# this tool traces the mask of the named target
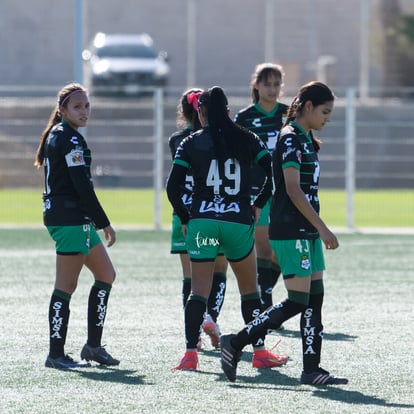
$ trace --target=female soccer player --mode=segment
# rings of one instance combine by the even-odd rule
[[[92,360],[107,366],[118,365],[120,361],[112,357],[101,344],[101,340],[107,309],[109,294],[115,278],[115,270],[96,230],[102,228],[109,247],[116,242],[116,234],[98,200],[94,190],[91,175],[91,153],[83,136],[79,133],[78,129],[86,126],[90,113],[90,104],[86,90],[80,84],[72,83],[65,86],[59,91],[57,104],[44,131],[41,136],[35,159],[35,166],[39,167],[44,166],[45,177],[44,208],[44,223],[56,245],[56,278],[49,308],[49,352],[45,364],[48,368],[70,368],[90,365],[79,363],[65,353],[64,349],[70,312],[69,307],[71,296],[76,288],[80,272],[84,265],[92,272],[95,281],[90,291],[88,306],[88,332],[87,341],[81,352],[81,358],[88,361]]]
[[[283,82],[283,70],[281,66],[271,63],[261,63],[256,66],[252,76],[251,87],[252,104],[242,110],[236,115],[235,122],[249,129],[257,134],[271,152],[274,150],[277,138],[286,116],[288,105],[278,102]],[[272,258],[272,250],[269,243],[268,233],[269,229],[269,218],[271,198],[263,209],[255,228],[255,245],[257,260],[258,282],[264,310],[272,305],[272,291],[280,274],[280,268],[274,257]],[[255,167],[253,171],[252,190],[252,196],[256,197],[265,177],[260,168]]]
[[[224,301],[227,280],[226,275],[228,264],[223,254],[219,254],[216,258],[211,292],[207,304],[207,312],[202,326],[203,330],[210,338],[213,347],[219,348],[220,329],[217,320]],[[177,125],[180,129],[169,137],[169,146],[173,160],[177,149],[182,140],[193,132],[201,128],[201,126],[198,116],[198,99],[204,90],[193,88],[184,92],[179,102],[177,114]],[[172,221],[171,248],[171,254],[180,254],[180,258],[183,276],[182,295],[182,300],[184,309],[190,293],[191,289],[191,263],[187,251],[184,236],[182,232],[182,224],[178,216],[174,211]],[[191,205],[193,186],[193,178],[189,170],[184,184],[181,189],[183,203],[187,206]],[[201,340],[197,346],[201,348]]]
[[[331,384],[346,384],[348,379],[335,377],[320,367],[320,361],[323,329],[321,312],[323,299],[323,271],[325,267],[322,246],[322,241],[327,249],[336,249],[339,245],[336,237],[329,229],[319,216],[318,184],[319,180],[319,168],[318,153],[321,142],[314,137],[312,130],[321,130],[330,119],[335,97],[327,86],[319,82],[311,82],[302,87],[289,108],[288,116],[272,156],[273,162],[273,176],[276,188],[272,204],[269,236],[271,245],[280,264],[288,296],[285,301],[266,310],[236,335],[226,335],[221,337],[221,362],[223,371],[230,381],[235,381],[237,364],[240,359],[243,347],[255,340],[256,336],[265,335],[268,329],[277,329],[280,324],[297,314],[301,314],[300,323],[303,358],[303,370],[301,376],[301,383],[318,385]]]
[[[256,278],[256,263],[253,234],[254,230],[254,212],[257,216],[271,194],[271,157],[264,145],[256,135],[236,125],[228,116],[227,99],[221,87],[214,87],[208,91],[202,93],[198,100],[199,118],[203,128],[186,138],[178,147],[167,184],[168,197],[183,226],[183,233],[186,237],[186,246],[191,262],[192,284],[191,293],[185,307],[185,322],[186,352],[176,369],[183,370],[196,370],[198,365],[197,343],[205,309],[211,289],[215,261],[220,248],[229,262],[237,278],[241,299],[242,314],[246,323],[252,319],[254,315],[260,313],[261,305]],[[265,172],[266,180],[252,207],[250,201],[250,186],[251,166],[252,162],[257,162]],[[194,183],[192,203],[189,210],[182,201],[180,189],[190,168],[192,172]],[[254,343],[253,365],[269,358],[279,358],[263,347],[263,338],[257,337]],[[278,364],[286,363],[287,357],[283,356],[284,360]]]

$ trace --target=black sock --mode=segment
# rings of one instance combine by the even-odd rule
[[[50,334],[49,339],[49,356],[52,358],[57,358],[65,355],[64,352],[64,347],[66,339],[70,312],[69,306],[71,295],[58,289],[55,289],[52,294],[49,309],[49,330]]]
[[[318,368],[320,363],[322,343],[323,331],[322,318],[321,313],[324,293],[319,293],[317,294],[311,294],[309,304],[301,314],[300,324],[302,340],[303,366],[305,373],[310,373],[316,371]]]
[[[191,278],[186,278],[186,276],[183,280],[182,289],[182,299],[183,307],[184,309],[186,304],[191,291]]]
[[[265,311],[253,321],[247,324],[245,328],[240,331],[232,340],[232,344],[236,350],[242,350],[247,344],[251,343],[256,338],[265,336],[268,330],[276,329],[285,321],[299,313],[302,312],[305,306],[303,303],[294,302],[287,298],[284,302],[275,305]]]
[[[257,258],[257,269],[258,275],[257,279],[259,287],[261,299],[263,305],[263,309],[266,309],[272,306],[272,290],[273,286],[272,282],[272,278],[271,261],[263,259]]]
[[[213,275],[213,279],[211,291],[208,299],[207,308],[207,312],[212,318],[216,322],[222,307],[225,295],[226,287],[226,274],[221,272],[215,272]]]
[[[274,288],[279,278],[281,273],[281,269],[279,265],[279,264],[272,262],[271,269],[271,275],[272,275],[271,279],[272,287]]]
[[[191,294],[189,298],[185,307],[185,326],[186,348],[189,349],[196,349],[198,341],[200,336],[202,323],[203,321],[207,303],[206,299],[200,296]]]
[[[241,309],[243,318],[246,325],[257,317],[262,313],[262,305],[259,293],[254,293],[256,294],[244,295],[241,296]],[[259,337],[252,338],[251,342],[254,347],[263,346],[265,337],[263,336],[257,336]]]
[[[109,295],[112,285],[96,280],[90,291],[88,306],[88,338],[87,343],[92,347],[96,347],[100,346],[106,314]]]

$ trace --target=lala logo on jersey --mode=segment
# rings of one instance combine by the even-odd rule
[[[304,270],[308,270],[310,267],[310,261],[308,256],[307,255],[303,255],[301,259],[301,268],[306,269]]]
[[[212,212],[221,214],[226,213],[232,212],[239,213],[240,209],[238,202],[232,202],[228,204],[223,202],[224,198],[218,195],[216,195],[213,202],[209,201],[202,201],[200,207],[199,212],[201,213]]]
[[[202,201],[199,211],[201,213],[211,212],[218,213],[226,213],[233,212],[238,213],[240,212],[240,208],[237,202],[232,202],[228,204],[222,203],[223,204],[218,204],[211,202]]]
[[[72,167],[81,166],[85,165],[84,157],[83,155],[83,151],[78,149],[74,149],[69,153],[65,155],[66,162],[68,167]]]

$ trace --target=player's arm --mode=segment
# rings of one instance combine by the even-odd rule
[[[167,184],[166,189],[168,198],[175,212],[180,219],[183,225],[187,224],[189,220],[190,216],[189,212],[182,199],[182,186],[184,185],[188,168],[186,164],[179,161],[175,160],[172,167],[167,180]]]
[[[263,150],[259,156],[257,162],[259,166],[263,169],[266,175],[266,178],[260,191],[254,202],[254,206],[262,209],[270,197],[272,193],[272,175],[271,158],[270,154],[268,150]]]
[[[339,244],[336,237],[328,228],[316,212],[308,200],[300,185],[300,170],[293,166],[289,166],[283,169],[283,172],[285,183],[287,193],[292,202],[299,211],[317,230],[327,249],[336,249]]]
[[[92,182],[88,176],[85,168],[73,167],[68,169],[75,188],[85,209],[98,229],[102,229],[110,225],[110,222],[99,201],[94,190]]]
[[[62,142],[62,149],[70,177],[74,187],[84,208],[98,229],[104,228],[110,225],[110,222],[103,209],[95,193],[92,182],[86,167],[83,150],[68,141]]]

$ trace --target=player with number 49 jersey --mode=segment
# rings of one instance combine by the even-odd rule
[[[228,150],[224,147],[221,154],[215,154],[213,140],[208,126],[186,138],[179,146],[173,163],[187,168],[191,167],[194,181],[193,196],[190,213],[182,206],[178,207],[179,203],[174,203],[175,210],[183,223],[187,223],[191,213],[191,218],[204,218],[248,224],[252,224],[252,212],[250,208],[251,178],[251,163],[259,163],[264,156],[269,157],[269,153],[265,146],[255,134],[249,133],[249,139],[245,141],[243,150],[246,156],[240,161],[231,156]],[[271,184],[270,179],[254,203],[261,208],[270,196]]]

